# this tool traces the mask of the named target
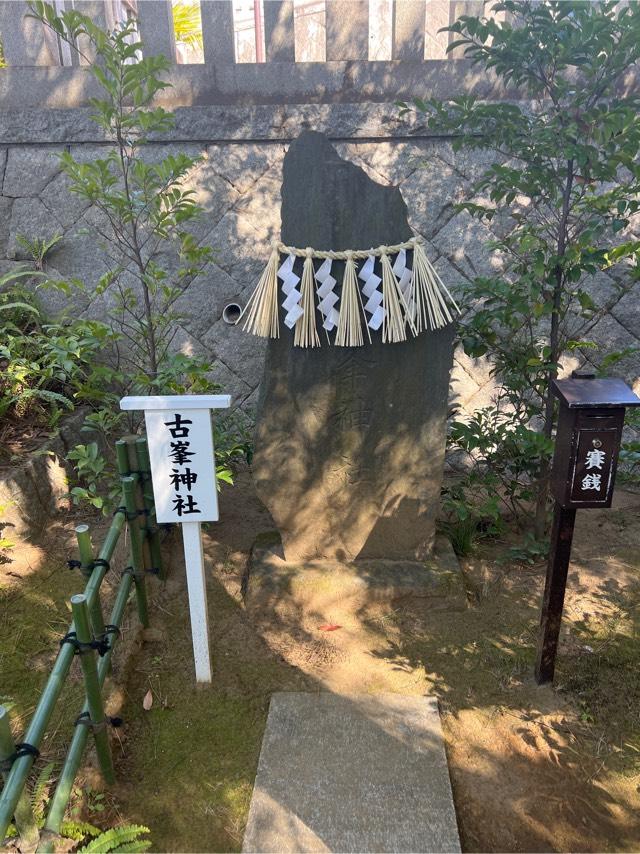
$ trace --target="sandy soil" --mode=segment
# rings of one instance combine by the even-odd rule
[[[119,782],[110,796],[107,814],[89,819],[138,821],[151,827],[154,851],[226,851],[240,848],[270,695],[277,690],[389,691],[435,694],[439,697],[462,843],[466,851],[632,851],[640,849],[640,672],[637,666],[640,643],[636,624],[640,602],[640,496],[619,491],[614,510],[579,513],[555,688],[537,688],[531,675],[545,566],[529,567],[507,559],[509,542],[487,542],[462,563],[469,604],[465,611],[440,610],[424,599],[399,600],[358,610],[334,608],[331,613],[299,613],[250,619],[242,604],[242,584],[254,536],[273,527],[255,498],[247,472],[233,489],[224,489],[221,499],[222,522],[206,531],[206,546],[214,678],[212,686],[198,689],[193,683],[189,621],[180,543],[174,541],[167,584],[150,579],[152,624],[112,693],[110,710],[126,719],[114,742]],[[2,568],[14,603],[16,592],[50,615],[50,626],[31,650],[47,644],[65,620],[70,581],[52,572],[63,561],[46,550],[28,552],[25,570],[14,564]],[[16,674],[10,690],[23,715],[31,708],[45,668],[38,658],[40,673],[25,681],[25,698]],[[13,604],[3,616],[5,629],[15,630]],[[143,697],[151,689],[152,709],[143,709]],[[69,525],[56,530],[58,542]]]
[[[538,688],[531,679],[545,566],[524,566],[504,560],[509,543],[484,543],[473,558],[462,561],[470,606],[464,611],[442,611],[426,600],[400,600],[354,612],[347,607],[334,608],[331,613],[302,613],[294,609],[249,620],[242,604],[241,589],[253,533],[268,530],[271,521],[256,503],[248,478],[242,477],[237,487],[222,494],[222,523],[209,529],[207,545],[216,672],[212,689],[215,707],[222,691],[243,697],[242,706],[253,703],[253,731],[247,734],[242,799],[229,787],[227,801],[194,795],[187,836],[193,845],[196,826],[201,851],[239,846],[270,691],[299,690],[434,692],[439,696],[462,842],[467,851],[632,851],[640,848],[640,714],[640,685],[636,665],[640,644],[633,625],[640,599],[639,562],[640,496],[619,492],[614,510],[584,512],[579,519],[555,688]],[[183,623],[183,671],[172,688],[192,697],[186,607],[178,551],[171,596],[171,627]],[[154,840],[188,851],[177,824],[185,821],[165,803],[162,809],[135,808],[132,814],[155,828]],[[206,773],[205,788],[230,786],[227,774],[216,780],[214,763],[196,766],[187,759],[185,774]],[[144,689],[154,679],[134,673],[128,689],[140,704]],[[201,719],[190,700],[187,714],[196,730],[207,716],[206,703]],[[125,812],[131,811],[131,801],[123,796]],[[328,625],[340,625],[334,632],[323,630]]]

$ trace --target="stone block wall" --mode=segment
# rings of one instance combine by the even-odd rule
[[[176,128],[172,135],[147,146],[149,158],[180,150],[203,157],[189,181],[206,213],[194,228],[198,239],[214,248],[214,259],[203,273],[189,284],[177,307],[185,317],[174,344],[185,352],[202,354],[215,362],[214,377],[239,407],[250,413],[255,402],[263,364],[264,342],[222,322],[222,310],[230,300],[245,304],[268,258],[271,242],[279,237],[281,166],[286,147],[303,126],[327,132],[341,155],[363,167],[376,182],[398,185],[406,202],[412,227],[426,239],[428,253],[446,284],[455,292],[465,280],[500,268],[502,260],[485,245],[493,236],[490,229],[453,210],[453,205],[471,195],[473,182],[490,160],[483,154],[454,153],[450,141],[429,136],[419,125],[399,122],[396,108],[389,104],[337,104],[259,107],[190,107],[178,109]],[[16,236],[48,238],[60,233],[64,236],[47,260],[51,274],[82,279],[87,289],[84,296],[76,297],[75,312],[106,321],[110,300],[95,296],[94,287],[105,267],[92,237],[83,233],[97,213],[68,191],[66,178],[60,171],[57,155],[66,148],[76,157],[92,159],[107,150],[90,123],[86,108],[11,112],[12,133],[0,133],[0,275],[27,256]],[[603,348],[565,359],[567,371],[588,359],[596,361],[607,351],[640,346],[640,284],[621,297],[622,272],[601,273],[589,283],[591,295],[602,311],[590,322],[577,321],[576,332]],[[491,402],[493,386],[488,363],[468,358],[459,348],[452,380],[452,403],[467,412]],[[615,370],[639,388],[640,355],[626,358]],[[47,297],[46,309],[53,314],[63,308],[63,297]]]

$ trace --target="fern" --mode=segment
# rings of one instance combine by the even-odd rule
[[[88,822],[73,819],[63,821],[60,828],[60,835],[75,842],[80,842],[84,841],[86,837],[92,838],[100,835],[102,831],[97,827]]]
[[[68,398],[61,394],[46,389],[36,388],[27,388],[10,398],[10,404],[21,403],[29,399],[35,398],[50,403],[55,403],[60,404],[69,410],[73,410],[73,403]]]
[[[0,311],[24,311],[32,313],[38,316],[40,315],[39,310],[34,306],[24,302],[13,302],[11,303],[7,303],[0,305]]]
[[[16,241],[31,255],[37,269],[42,271],[45,258],[48,254],[62,239],[62,234],[56,234],[49,240],[42,238],[36,238],[31,239],[21,234],[16,234]]]
[[[151,845],[151,840],[138,840],[117,849],[118,854],[138,854],[138,852],[143,852],[148,850]]]
[[[31,269],[25,267],[25,265],[20,265],[10,272],[0,276],[0,289],[4,288],[9,285],[16,283],[19,279],[26,278],[28,279],[36,277],[40,278],[40,277],[44,278],[44,274],[42,273],[35,272]]]
[[[147,827],[139,825],[127,825],[109,829],[93,839],[86,845],[78,850],[78,854],[124,854],[124,852],[141,852],[147,850],[151,845],[151,840],[141,838],[151,832]]]
[[[51,762],[42,769],[34,785],[31,795],[31,804],[34,817],[38,826],[41,827],[44,821],[46,807],[48,799],[48,795],[55,763]]]

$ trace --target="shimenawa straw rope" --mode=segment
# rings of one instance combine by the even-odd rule
[[[420,239],[415,237],[403,243],[364,250],[315,250],[309,247],[302,249],[279,242],[275,243],[268,263],[252,295],[237,322],[244,318],[243,329],[257,336],[279,338],[278,278],[287,276],[278,268],[280,253],[289,256],[291,265],[294,258],[304,258],[299,300],[295,309],[297,319],[291,318],[289,325],[294,325],[294,345],[304,347],[321,346],[316,326],[317,287],[313,263],[314,259],[345,261],[338,321],[334,344],[338,346],[360,346],[364,345],[363,322],[371,344],[370,327],[376,329],[382,324],[382,342],[393,343],[407,340],[407,327],[414,336],[424,331],[442,328],[453,321],[452,311],[459,313],[460,309],[429,260]],[[407,250],[414,252],[410,285],[401,287],[394,272],[390,257]],[[359,274],[364,279],[371,272],[370,280],[366,281],[362,292],[370,298],[366,308],[373,313],[368,322],[359,283],[356,261],[372,259]],[[380,259],[382,271],[382,293],[376,292],[381,279],[373,273],[374,259]],[[408,276],[404,253],[398,261],[399,270]]]

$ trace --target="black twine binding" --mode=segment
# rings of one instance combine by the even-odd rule
[[[0,762],[0,770],[4,773],[10,772],[14,762],[18,759],[25,756],[31,756],[36,760],[40,755],[40,751],[34,746],[26,742],[22,742],[15,745],[15,749],[13,753]]]
[[[115,716],[105,716],[102,721],[96,722],[91,721],[90,714],[88,711],[83,711],[78,717],[74,723],[74,726],[82,725],[90,727],[95,731],[102,729],[108,724],[109,724],[115,728],[122,726],[123,720],[121,717]]]
[[[66,634],[60,641],[61,646],[67,643],[71,644],[74,648],[74,654],[84,654],[93,650],[97,650],[99,655],[102,657],[110,650],[110,644],[106,638],[97,639],[87,642],[82,642],[78,640],[76,632],[74,631]]]
[[[110,564],[109,561],[101,558],[97,558],[93,560],[91,565],[92,569],[99,567],[104,567],[106,572],[108,572],[110,568]]]
[[[143,577],[145,573],[150,574],[157,576],[160,574],[160,569],[157,567],[144,568],[143,570],[136,571],[133,566],[126,566],[122,571],[122,575],[128,574],[132,576],[135,580],[139,579]]]
[[[78,568],[80,568],[82,565],[81,561],[74,559],[69,559],[67,562],[68,568],[71,570]]]
[[[140,516],[146,516],[150,513],[148,509],[142,509],[130,512],[127,510],[126,506],[119,506],[114,512],[114,516],[120,513],[125,514],[128,521],[132,521]]]

